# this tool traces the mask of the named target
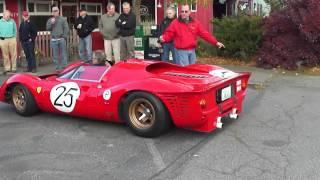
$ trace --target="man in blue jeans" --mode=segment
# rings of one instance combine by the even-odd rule
[[[46,25],[46,29],[51,32],[51,36],[50,45],[52,50],[53,60],[56,66],[56,71],[59,71],[63,69],[67,64],[68,59],[67,56],[66,40],[68,36],[69,30],[69,26],[66,19],[60,16],[59,13],[59,8],[57,7],[52,7],[52,11],[53,17],[52,17],[47,21]]]
[[[79,56],[81,60],[88,61],[92,59],[92,39],[91,34],[95,27],[94,28],[94,23],[91,17],[87,15],[87,12],[85,8],[81,8],[83,9],[80,9],[79,16],[76,20],[74,26],[74,27],[77,31],[77,33],[79,37]]]
[[[176,19],[176,13],[174,8],[170,7],[169,7],[166,12],[167,14],[166,18],[161,22],[159,29],[159,35],[161,36],[169,26],[170,25],[172,21]],[[161,60],[164,61],[168,61],[169,59],[170,52],[171,52],[174,64],[177,64],[175,54],[175,50],[174,46],[173,41],[166,43],[162,43],[163,48],[163,52],[161,56]]]
[[[23,23],[22,21],[19,27],[19,38],[26,57],[27,63],[28,61],[28,66],[25,72],[30,72],[35,73],[36,71],[36,62],[34,48],[35,43],[35,39],[37,35],[37,31],[35,26],[33,22],[30,21],[28,12],[27,11],[23,11],[22,13],[23,19]]]

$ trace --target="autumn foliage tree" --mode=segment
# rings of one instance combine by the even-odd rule
[[[320,61],[320,0],[287,0],[285,6],[282,10],[272,13],[265,21],[263,26],[265,31],[264,32],[262,48],[259,50],[257,62],[258,66],[266,68],[279,67],[279,66],[288,69],[296,69],[301,66],[306,66],[310,67],[319,65]]]

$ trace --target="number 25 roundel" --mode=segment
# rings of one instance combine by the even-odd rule
[[[80,89],[77,83],[73,82],[70,82],[66,83],[62,83],[57,85],[52,88],[50,94],[50,98],[51,102],[56,109],[63,112],[68,113],[72,112],[74,110],[76,103],[76,102],[80,95]]]

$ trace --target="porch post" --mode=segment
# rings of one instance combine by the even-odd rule
[[[21,21],[21,16],[20,16],[22,13],[22,4],[20,3],[23,3],[19,0],[18,1],[18,27],[20,25]]]
[[[158,6],[157,8],[158,2],[156,1],[162,1],[160,0],[155,0],[155,22],[156,26],[158,23],[157,24],[158,20],[158,15],[157,17],[158,10]]]

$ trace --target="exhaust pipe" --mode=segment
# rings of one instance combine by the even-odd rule
[[[223,123],[221,121],[221,117],[218,117],[216,123],[216,128],[222,129],[221,128],[223,127]]]
[[[230,118],[233,119],[237,119],[238,118],[238,114],[237,113],[236,114],[237,110],[235,107],[229,115]]]

